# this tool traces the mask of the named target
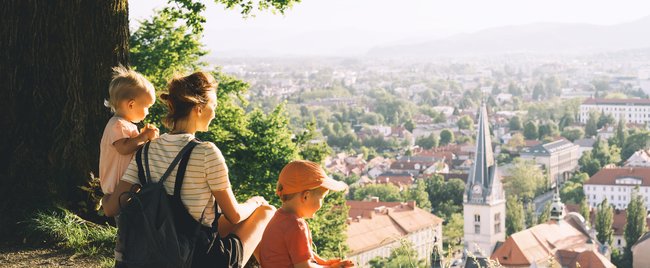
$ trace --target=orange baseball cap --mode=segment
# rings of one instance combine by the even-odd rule
[[[348,187],[346,183],[329,178],[319,164],[313,162],[302,160],[297,160],[289,163],[280,171],[276,194],[279,196],[301,192],[319,187],[323,187],[333,191],[343,191]]]

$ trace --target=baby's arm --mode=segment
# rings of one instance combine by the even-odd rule
[[[158,137],[159,130],[155,126],[147,124],[141,133],[136,136],[137,137],[119,139],[113,143],[116,149],[120,154],[127,155],[135,153],[146,141],[152,140]]]

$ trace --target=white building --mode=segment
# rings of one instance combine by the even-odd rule
[[[645,150],[640,150],[636,152],[625,161],[624,166],[627,167],[650,167],[650,154]]]
[[[442,250],[442,219],[417,207],[413,200],[405,203],[397,202],[381,202],[375,197],[368,201],[346,201],[346,205],[350,206],[347,233],[347,243],[350,249],[347,258],[353,261],[357,267],[368,267],[368,262],[376,257],[388,257],[394,248],[400,246],[400,240],[404,239],[411,242],[420,259],[429,259],[435,246]]]
[[[547,173],[548,185],[552,185],[559,180],[561,182],[568,178],[570,174],[578,168],[578,161],[581,156],[579,146],[572,143],[565,139],[560,139],[555,141],[530,147],[523,148],[520,153],[520,158],[534,161],[543,166]]]
[[[595,99],[591,98],[584,101],[580,106],[580,111],[579,115],[581,123],[585,124],[588,120],[591,112],[610,114],[617,120],[622,118],[627,123],[635,123],[639,124],[650,123],[650,99]]]
[[[646,204],[646,208],[650,203],[650,168],[640,167],[617,167],[615,168],[606,168],[601,170],[592,176],[588,181],[584,183],[583,189],[589,205],[595,207],[607,198],[609,203],[613,205],[616,209],[625,209],[629,203],[635,187],[639,187],[639,192]]]
[[[466,251],[480,258],[488,258],[494,250],[497,243],[504,241],[506,232],[505,225],[505,194],[501,184],[501,180],[493,154],[486,106],[482,105],[480,111],[476,144],[476,151],[474,165],[470,170],[465,189],[463,206],[464,220],[464,245]]]

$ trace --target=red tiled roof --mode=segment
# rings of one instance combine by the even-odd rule
[[[538,145],[542,144],[541,143],[541,141],[537,140],[524,140],[524,143],[526,147],[532,147]]]
[[[376,178],[376,183],[380,184],[384,184],[391,183],[399,187],[399,186],[404,185],[412,185],[414,181],[413,177],[410,175],[381,175]]]
[[[349,221],[347,232],[348,236],[347,241],[351,251],[351,255],[388,244],[392,243],[398,238],[413,232],[441,224],[444,220],[432,214],[416,207],[415,202],[406,202],[408,203],[394,202],[362,201],[345,201],[350,208],[349,216],[353,219]]]
[[[584,101],[583,104],[596,104],[603,105],[607,104],[614,105],[637,104],[644,105],[650,105],[650,99],[611,99],[593,98],[589,98]]]
[[[618,235],[622,236],[624,234],[624,230],[626,225],[627,218],[626,217],[626,210],[622,209],[623,210],[615,210],[613,215],[613,219],[612,228],[614,231],[614,235]],[[579,212],[579,205],[565,204],[567,211],[572,212]],[[596,210],[592,209],[590,212],[590,216],[589,223],[595,223],[596,214]],[[647,226],[650,226],[650,218],[646,218]]]
[[[574,267],[574,265],[568,263],[566,259],[572,259],[589,265],[584,267],[614,267],[610,262],[603,258],[595,256],[587,252],[593,252],[600,255],[594,251],[594,244],[589,244],[590,238],[579,230],[567,223],[556,223],[550,222],[537,225],[525,230],[516,233],[507,238],[503,245],[495,250],[491,257],[492,259],[496,259],[503,265],[507,267],[514,266],[529,266],[534,263],[538,263],[552,256],[559,260],[563,266]]]
[[[650,168],[634,167],[617,167],[615,168],[606,168],[602,169],[591,177],[588,181],[583,184],[588,185],[586,184],[595,185],[615,185],[618,178],[630,177],[637,178],[642,180],[642,184],[639,186],[650,186]]]

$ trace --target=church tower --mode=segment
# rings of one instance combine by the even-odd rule
[[[505,230],[506,202],[505,197],[493,152],[486,107],[483,103],[479,111],[478,128],[476,138],[476,148],[474,164],[470,172],[465,188],[463,208],[464,214],[464,232],[465,250],[476,257],[490,257],[498,241],[505,241],[506,228]]]

